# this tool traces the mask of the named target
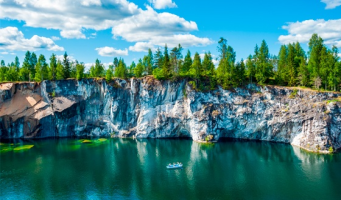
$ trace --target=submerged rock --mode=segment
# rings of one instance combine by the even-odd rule
[[[149,76],[139,79],[133,78],[127,81],[119,79],[114,80],[108,83],[103,80],[86,79],[79,81],[73,80],[51,81],[44,81],[40,84],[34,83],[12,83],[0,84],[0,138],[32,138],[84,136],[108,136],[146,138],[189,137],[196,141],[217,141],[220,137],[224,137],[281,142],[288,143],[312,151],[329,152],[330,148],[337,149],[341,147],[341,103],[335,99],[340,98],[341,94],[333,93],[319,93],[314,91],[302,90],[294,93],[292,89],[281,87],[249,85],[245,88],[238,88],[233,91],[219,89],[208,92],[198,92],[192,89],[186,80],[176,81],[159,81]]]

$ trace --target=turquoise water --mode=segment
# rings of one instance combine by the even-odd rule
[[[35,141],[13,141],[9,143],[1,142],[0,165],[0,199],[164,199],[300,199],[340,199],[341,179],[341,154],[329,155],[316,155],[285,144],[244,141],[222,141],[214,145],[203,145],[187,140],[152,140],[113,139],[103,140],[51,139]],[[182,162],[184,166],[183,170],[167,170],[165,166],[171,162]]]

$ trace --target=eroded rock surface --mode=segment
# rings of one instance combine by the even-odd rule
[[[298,91],[296,95],[289,88],[250,85],[246,88],[238,88],[234,91],[219,89],[209,92],[197,92],[185,81],[158,81],[149,76],[141,79],[122,80],[118,79],[109,83],[101,80],[88,79],[84,80],[45,81],[40,84],[34,83],[13,83],[0,84],[0,138],[33,138],[56,137],[85,136],[108,136],[145,138],[190,137],[194,140],[201,141],[208,138],[217,141],[220,137],[225,137],[260,140],[289,143],[313,151],[328,152],[330,147],[337,149],[341,147],[341,103],[337,100],[341,95],[336,93],[319,93],[312,91]]]

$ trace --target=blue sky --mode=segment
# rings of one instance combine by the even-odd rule
[[[220,37],[224,37],[237,53],[237,59],[245,58],[252,52],[256,44],[260,44],[263,39],[267,41],[271,54],[277,54],[281,44],[298,41],[307,49],[306,45],[312,33],[318,33],[324,38],[327,46],[335,45],[341,49],[341,0],[297,0],[275,1],[266,0],[258,1],[245,0],[241,1],[219,0],[204,1],[186,0],[81,0],[34,0],[0,0],[0,58],[11,63],[17,55],[22,63],[26,50],[34,51],[38,54],[43,54],[48,58],[53,53],[61,55],[66,51],[72,58],[85,63],[89,66],[94,62],[96,58],[107,64],[112,62],[114,57],[123,57],[128,64],[146,54],[148,48],[154,49],[167,43],[170,49],[179,42],[185,46],[185,50],[190,49],[192,54],[196,51],[201,54],[207,51],[211,51],[213,55],[217,55],[217,42]]]

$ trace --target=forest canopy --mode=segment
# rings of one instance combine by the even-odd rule
[[[181,44],[169,50],[167,44],[163,49],[159,48],[154,52],[149,48],[147,55],[137,61],[137,63],[133,62],[128,66],[122,58],[114,58],[112,64],[106,69],[100,60],[96,59],[95,63],[86,73],[84,63],[76,61],[71,62],[66,51],[62,60],[58,60],[55,54],[51,55],[48,62],[44,55],[37,56],[34,52],[27,51],[21,66],[17,56],[13,62],[6,64],[4,60],[1,60],[0,72],[0,82],[17,81],[28,81],[59,80],[70,78],[79,80],[85,78],[104,78],[109,81],[116,77],[124,79],[132,77],[140,77],[151,75],[158,79],[163,80],[182,78],[188,78],[196,89],[207,90],[216,88],[219,85],[226,89],[240,86],[251,83],[281,85],[282,86],[301,86],[336,91],[340,91],[341,87],[341,62],[339,56],[338,48],[334,46],[330,49],[325,45],[323,39],[316,34],[313,34],[309,42],[309,48],[308,53],[304,51],[299,42],[282,45],[279,50],[278,55],[270,55],[268,46],[265,40],[261,42],[260,46],[256,45],[253,52],[248,56],[246,60],[236,60],[236,53],[233,48],[228,44],[226,39],[220,38],[217,49],[219,53],[218,62],[217,66],[214,65],[212,56],[210,52],[205,53],[203,59],[196,51],[193,56],[189,50],[183,56],[183,48]]]

